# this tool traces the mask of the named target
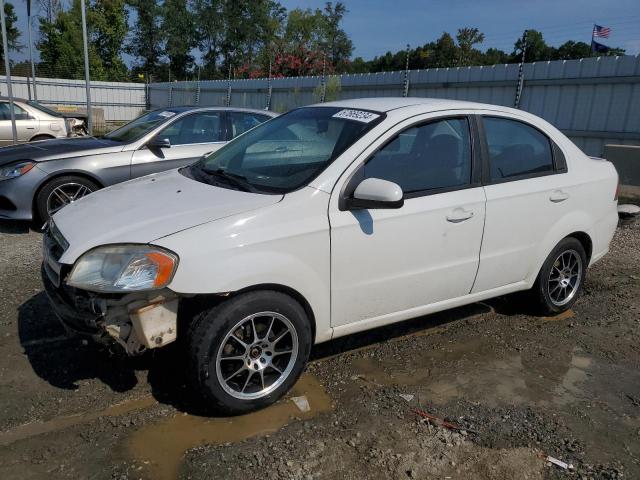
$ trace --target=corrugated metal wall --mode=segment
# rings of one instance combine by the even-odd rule
[[[565,132],[589,155],[601,155],[605,144],[640,144],[640,56],[622,56],[533,63],[526,64],[524,70],[525,81],[521,102],[521,108],[544,118]],[[518,74],[518,64],[419,70],[409,71],[409,96],[458,99],[513,106]],[[150,85],[150,101],[153,109],[171,105],[225,105],[229,81],[213,81],[160,83]],[[402,96],[405,72],[384,72],[369,74],[343,75],[336,78],[340,89],[329,88],[327,96],[328,100],[364,97]],[[318,102],[320,97],[320,77],[298,77],[272,79],[271,109],[282,112],[295,107]],[[251,80],[235,80],[231,82],[231,105],[255,108],[265,108],[269,82],[265,79]]]
[[[110,122],[127,121],[139,116],[146,106],[145,95],[145,85],[140,83],[91,81],[91,95],[93,107],[103,109],[105,121]],[[37,94],[39,102],[47,106],[76,106],[81,109],[86,109],[86,95],[85,82],[81,80],[74,80],[43,78],[36,78]],[[27,82],[27,78],[11,76],[14,97],[29,98]],[[6,76],[0,76],[0,95],[7,96]]]

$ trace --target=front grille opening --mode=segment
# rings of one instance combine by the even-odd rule
[[[0,195],[0,210],[16,211],[16,207],[14,203],[6,197]]]

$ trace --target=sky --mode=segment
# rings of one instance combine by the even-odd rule
[[[640,0],[412,0],[343,0],[348,10],[342,25],[354,43],[354,55],[369,59],[387,52],[404,49],[408,43],[413,47],[435,40],[445,31],[455,34],[458,28],[467,26],[479,28],[486,36],[481,49],[495,47],[511,53],[515,41],[527,27],[540,30],[548,44],[557,46],[568,40],[590,42],[594,23],[612,28],[610,39],[602,39],[602,43],[627,49],[627,54],[636,55],[640,53]],[[22,34],[21,42],[27,44],[26,0],[13,0],[19,19],[18,23]],[[323,8],[325,0],[279,0],[287,9],[300,8]],[[26,48],[22,53],[11,53],[10,59],[17,61],[29,58]]]

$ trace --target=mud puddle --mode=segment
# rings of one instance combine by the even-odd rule
[[[289,397],[267,408],[243,416],[223,418],[202,417],[185,414],[181,414],[164,421],[146,426],[132,434],[127,441],[126,447],[130,456],[144,463],[148,477],[156,479],[172,479],[177,477],[179,467],[187,450],[202,445],[215,445],[240,441],[251,437],[268,434],[276,431],[296,419],[308,419],[332,409],[330,398],[316,378],[305,373],[292,389],[292,396],[306,396],[311,409],[303,414]]]
[[[593,360],[582,353],[579,349],[568,347],[565,352],[555,352],[554,358],[547,361],[531,354],[507,354],[501,357],[480,340],[447,346],[443,349],[427,351],[413,358],[411,362],[402,364],[368,357],[354,359],[352,366],[355,374],[352,378],[380,387],[413,387],[422,402],[444,404],[457,398],[465,398],[471,401],[480,401],[492,407],[508,404],[513,405],[528,403],[562,406],[583,398],[585,385],[595,365]]]
[[[0,433],[0,446],[5,446],[21,440],[83,424],[88,423],[101,417],[112,417],[124,415],[134,411],[149,408],[157,404],[157,401],[151,396],[147,396],[117,404],[100,411],[57,417],[48,421],[28,423]]]

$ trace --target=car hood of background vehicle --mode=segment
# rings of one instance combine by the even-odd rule
[[[121,151],[124,147],[123,143],[111,140],[92,137],[74,137],[72,138],[54,139],[24,144],[9,146],[0,148],[0,166],[8,164],[15,161],[26,160],[31,160],[39,162],[54,160],[70,157],[117,152]]]
[[[72,264],[80,255],[93,248],[101,245],[121,243],[149,243],[161,237],[205,223],[274,204],[280,201],[284,196],[251,193],[214,186],[198,182],[184,176],[177,170],[172,170],[118,184],[87,196],[65,207],[53,216],[53,220],[61,233],[69,243],[69,247],[59,261]]]

